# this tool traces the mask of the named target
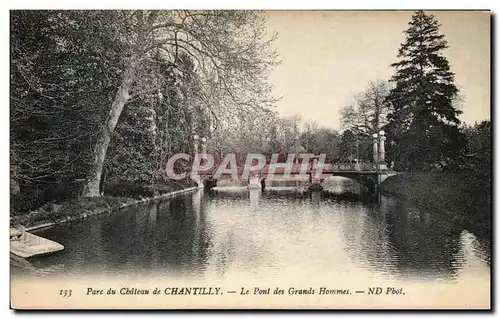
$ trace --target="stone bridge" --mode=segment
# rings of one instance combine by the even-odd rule
[[[266,164],[261,169],[245,173],[244,166],[238,167],[230,173],[224,173],[217,175],[217,167],[210,170],[200,171],[193,179],[197,182],[200,187],[205,187],[209,189],[217,186],[217,180],[231,180],[238,179],[239,181],[248,182],[248,186],[252,188],[265,187],[265,181],[307,181],[311,190],[321,190],[323,181],[330,176],[340,176],[354,180],[364,185],[372,192],[378,192],[380,184],[389,177],[397,174],[397,172],[388,169],[385,160],[385,132],[381,131],[378,133],[373,134],[373,163],[362,163],[358,160],[354,160],[354,164],[319,164],[317,155],[305,163],[286,163]],[[195,154],[198,154],[198,135],[194,136],[194,146]],[[202,138],[202,154],[206,154],[206,138]]]
[[[281,181],[285,182],[296,181],[308,182],[310,189],[322,189],[322,184],[325,179],[331,176],[338,176],[348,178],[356,181],[366,186],[370,191],[374,192],[378,191],[378,187],[383,181],[389,177],[398,174],[391,170],[377,168],[369,164],[363,166],[354,164],[345,164],[339,165],[327,164],[323,164],[322,168],[314,162],[307,164],[295,163],[283,168],[284,163],[277,163],[273,170],[272,164],[267,164],[261,169],[249,173],[247,177],[242,166],[235,169],[233,174],[229,173],[223,173],[216,176],[216,168],[209,170],[199,172],[199,181],[209,188],[216,186],[217,181],[237,180],[246,183],[250,186],[254,185],[256,189],[261,187],[261,180],[265,183]]]

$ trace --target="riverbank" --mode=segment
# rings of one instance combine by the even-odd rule
[[[188,183],[184,184],[170,184],[154,185],[149,187],[152,191],[145,194],[149,196],[144,196],[144,193],[137,193],[132,196],[112,196],[105,192],[104,196],[83,198],[74,198],[64,201],[47,203],[32,212],[15,216],[11,216],[10,221],[11,227],[19,228],[23,228],[28,231],[47,227],[72,221],[85,219],[94,216],[106,213],[111,213],[131,206],[138,205],[155,200],[164,199],[185,193],[197,190],[199,188],[193,183]],[[124,187],[117,187],[117,189],[114,194],[118,193],[125,194],[125,189],[130,191],[130,186]]]
[[[443,172],[419,172],[399,175],[390,177],[381,184],[381,190],[382,194],[394,196],[410,202],[420,209],[441,214],[451,222],[456,222],[461,224],[466,228],[478,234],[482,237],[489,237],[491,229],[491,194],[488,180],[475,178],[473,174],[459,172],[455,173]]]

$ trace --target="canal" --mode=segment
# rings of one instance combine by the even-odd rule
[[[202,191],[82,221],[41,230],[34,233],[65,245],[65,249],[55,254],[26,261],[10,263],[12,276],[61,276],[71,278],[90,276],[126,278],[130,280],[150,276],[166,278],[207,279],[214,278],[223,279],[235,274],[244,274],[249,279],[256,278],[260,280],[314,276],[334,282],[339,279],[362,278],[401,283],[418,282],[429,284],[479,279],[490,280],[490,258],[489,241],[477,237],[472,233],[443,219],[438,212],[421,211],[395,198],[382,196],[379,201],[360,200],[345,196],[306,196],[288,188],[275,188],[264,191],[227,187],[208,194]],[[356,185],[347,180],[340,179],[332,184],[332,191],[339,194],[356,190]]]

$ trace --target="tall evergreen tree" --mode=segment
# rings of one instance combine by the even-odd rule
[[[400,154],[399,160],[409,160],[413,168],[417,165],[427,163],[453,159],[464,145],[464,139],[458,128],[460,121],[458,117],[462,112],[457,109],[455,101],[459,90],[454,82],[454,75],[450,70],[449,61],[443,56],[442,51],[448,47],[444,35],[439,33],[439,23],[433,15],[418,11],[413,16],[408,28],[405,32],[406,39],[399,49],[398,57],[400,61],[391,65],[396,68],[396,74],[389,80],[395,84],[387,98],[391,105],[391,110],[387,127],[389,140],[393,146],[397,146],[397,150],[393,147],[391,151],[395,154]]]

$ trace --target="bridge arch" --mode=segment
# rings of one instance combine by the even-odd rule
[[[353,181],[366,187],[370,192],[374,192],[376,189],[377,184],[376,177],[373,179],[364,175],[357,175],[351,174],[353,175],[334,175],[326,176],[323,180],[322,178],[322,183],[321,183],[323,187],[327,187],[328,186],[328,182],[331,181],[331,178],[336,177],[340,177]]]
[[[363,174],[346,172],[338,172],[338,173],[330,175],[322,179],[322,185],[326,186],[325,185],[325,181],[326,183],[329,178],[336,176],[345,178],[356,182],[367,187],[370,192],[375,192],[380,184],[381,183],[391,176],[397,175],[397,173],[395,172],[367,173]]]

